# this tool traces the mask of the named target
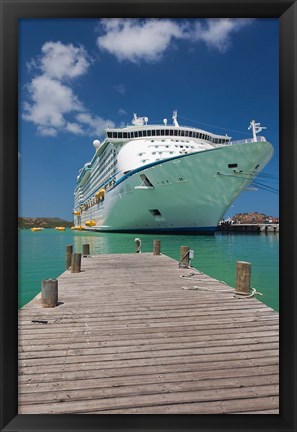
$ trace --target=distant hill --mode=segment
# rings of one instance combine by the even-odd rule
[[[18,220],[18,227],[21,228],[44,227],[42,228],[54,228],[58,226],[69,227],[73,226],[73,222],[71,222],[64,220],[60,218],[37,218],[19,217]]]
[[[280,222],[278,216],[277,218],[272,216],[266,215],[262,213],[254,212],[250,212],[252,213],[239,213],[233,216],[232,219],[235,223],[248,224],[270,223],[276,223]]]

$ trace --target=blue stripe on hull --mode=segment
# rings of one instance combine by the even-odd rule
[[[153,228],[145,229],[141,228],[137,229],[112,229],[104,230],[92,229],[88,229],[88,231],[101,232],[126,233],[144,233],[151,234],[155,233],[174,234],[186,234],[184,233],[191,234],[193,233],[198,234],[212,234],[216,231],[217,227],[179,227],[175,228]]]

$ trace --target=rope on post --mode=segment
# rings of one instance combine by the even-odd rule
[[[180,255],[179,268],[190,268],[190,260],[189,256],[190,252],[190,248],[187,246],[181,246],[180,249]]]
[[[135,246],[136,248],[135,253],[141,253],[141,239],[139,238],[135,238]]]

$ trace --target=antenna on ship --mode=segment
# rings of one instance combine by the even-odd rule
[[[257,142],[257,133],[261,132],[263,129],[267,129],[267,127],[264,127],[260,126],[260,123],[256,123],[255,120],[252,120],[249,125],[248,130],[252,129],[253,135],[253,141],[256,142]]]
[[[174,126],[179,127],[179,125],[177,121],[177,110],[176,110],[174,111],[173,112],[172,118],[173,120]]]
[[[137,117],[137,115],[135,112],[133,115],[132,124],[136,126],[140,126],[146,124],[147,126],[148,121],[148,117]]]

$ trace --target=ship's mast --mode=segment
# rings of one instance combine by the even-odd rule
[[[253,135],[253,141],[256,142],[257,142],[257,133],[261,132],[264,129],[268,129],[265,127],[260,126],[260,123],[256,123],[255,120],[252,120],[249,125],[248,130],[252,129]]]
[[[177,111],[175,111],[177,110],[173,111],[173,115],[172,117],[174,125],[174,126],[179,127],[179,125],[177,121]]]

